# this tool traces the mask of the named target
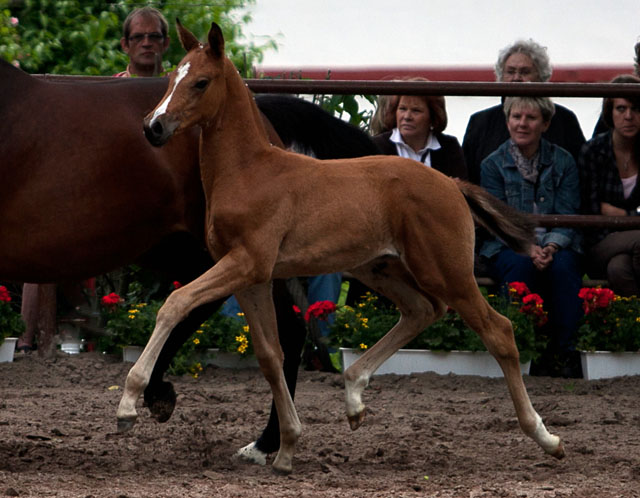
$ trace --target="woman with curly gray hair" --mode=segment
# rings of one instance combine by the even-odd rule
[[[509,138],[509,136],[501,104],[478,112],[471,116],[466,130],[462,145],[469,178],[474,183],[480,183],[480,165],[483,160]],[[500,82],[546,82],[551,78],[552,70],[546,48],[532,40],[517,40],[500,51],[495,67],[496,80]],[[544,136],[548,141],[565,149],[576,159],[585,139],[576,116],[572,111],[556,104],[554,116]]]

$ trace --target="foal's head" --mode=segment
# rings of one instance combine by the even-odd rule
[[[208,36],[208,44],[204,45],[177,20],[177,29],[180,41],[187,53],[178,65],[177,69],[171,74],[167,91],[160,103],[144,118],[144,134],[154,147],[164,145],[173,134],[197,125],[205,126],[214,121],[218,114],[224,98],[225,87],[224,80],[225,61],[224,50],[224,40],[221,29],[216,23],[212,23]]]

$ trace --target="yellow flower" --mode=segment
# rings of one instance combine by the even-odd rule
[[[362,343],[359,345],[360,349],[365,350],[369,347],[366,344]]]
[[[193,341],[194,344],[197,345],[201,342],[200,341],[198,338],[195,338]]]
[[[131,309],[127,312],[130,314],[134,314],[139,313],[139,310],[137,309]]]
[[[344,327],[348,329],[349,328],[350,328],[349,324],[347,322],[346,324],[345,322]]]
[[[195,331],[197,332],[195,333],[199,334],[203,334],[203,330],[201,329],[199,329]]]
[[[361,320],[363,324],[367,324],[368,322],[368,318],[364,317],[366,318],[362,318],[362,320]]]
[[[238,311],[237,316],[242,317],[244,317],[244,313],[243,312],[239,312]]]
[[[249,325],[245,325],[244,327],[243,325],[243,331],[246,333],[250,332],[249,331]]]
[[[136,305],[136,308],[140,309],[146,307],[147,305],[147,303],[140,303]]]

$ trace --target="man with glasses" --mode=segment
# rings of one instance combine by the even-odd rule
[[[471,116],[465,133],[462,145],[470,181],[480,184],[480,165],[483,160],[509,138],[502,104],[477,112]],[[552,71],[546,48],[531,40],[519,40],[503,49],[500,53],[494,69],[497,82],[545,82],[550,80]],[[548,141],[565,149],[573,156],[576,161],[585,139],[576,115],[565,107],[556,104],[554,114],[548,129],[542,136]]]
[[[168,24],[161,12],[152,7],[141,7],[133,10],[126,18],[123,25],[123,36],[120,41],[122,49],[129,57],[130,61],[126,70],[114,76],[118,77],[145,76],[149,77],[156,76],[162,72],[162,58],[169,46],[170,39],[168,35]]]

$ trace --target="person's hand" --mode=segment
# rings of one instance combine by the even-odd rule
[[[543,248],[538,245],[532,245],[529,254],[536,269],[540,271],[545,269],[549,264],[551,260],[549,255],[545,252]]]
[[[625,216],[628,214],[624,209],[616,207],[609,203],[605,202],[601,202],[600,205],[601,210],[601,214],[607,216]]]
[[[549,266],[552,263],[554,255],[559,249],[558,245],[552,244],[547,244],[542,250],[543,256],[538,259],[538,265],[535,266],[540,270],[543,270]]]

